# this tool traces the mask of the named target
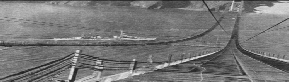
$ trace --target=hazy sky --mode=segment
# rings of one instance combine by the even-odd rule
[[[274,5],[272,7],[264,6],[257,7],[254,9],[259,10],[255,12],[257,13],[261,13],[274,14],[285,15],[289,15],[289,1],[282,1],[282,3],[274,3]]]

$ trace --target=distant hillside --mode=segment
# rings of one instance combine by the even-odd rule
[[[207,10],[207,9],[203,3],[202,1],[161,1],[155,0],[157,1],[50,1],[46,3],[57,5],[62,5],[79,6],[95,6],[100,5],[117,6],[126,6],[137,7],[151,9],[156,9],[173,8],[178,8],[192,10],[198,10],[202,11]],[[211,9],[217,8],[226,9],[230,5],[231,1],[206,1],[208,5]]]

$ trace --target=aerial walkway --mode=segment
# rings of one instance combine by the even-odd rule
[[[143,62],[135,60],[129,61],[121,61],[106,59],[101,58],[85,54],[83,54],[78,50],[74,53],[68,55],[53,61],[48,62],[42,65],[30,68],[4,77],[0,77],[0,82],[50,82],[61,81],[74,82],[76,81],[75,77],[78,69],[86,69],[90,70],[94,72],[89,79],[96,79],[91,81],[85,80],[79,82],[93,82],[98,81],[102,82],[107,81],[123,82],[134,81],[159,81],[163,82],[170,81],[178,81],[187,82],[198,81],[202,82],[212,81],[223,82],[227,81],[240,82],[246,81],[245,82],[289,82],[289,63],[287,60],[270,57],[263,55],[265,54],[256,53],[246,49],[240,45],[239,38],[239,30],[240,14],[238,14],[236,18],[235,24],[231,36],[230,40],[224,48],[220,50],[206,51],[186,57],[184,55],[180,55],[181,58],[178,60],[172,61],[170,56],[168,57],[168,61],[156,62]],[[191,36],[187,38],[182,39],[163,42],[158,42],[135,44],[133,45],[152,45],[167,44],[186,41],[204,36],[204,35],[212,30],[217,26],[214,26],[203,33],[196,36]],[[122,73],[109,76],[101,77],[101,73],[105,70],[106,71],[121,70],[126,70],[127,72]],[[48,43],[46,44],[38,44],[20,43],[24,46],[30,45],[31,46],[43,45],[50,46],[60,46],[62,45]],[[3,46],[12,46],[21,45],[17,43],[1,42]],[[68,79],[56,79],[62,74],[66,74],[63,72],[69,72]],[[141,64],[146,64],[144,63],[153,64],[159,64],[155,66],[151,66],[151,68],[142,68]],[[110,43],[110,45],[106,44],[97,46],[122,46],[120,45],[129,46],[133,44],[124,44],[118,45]],[[71,47],[76,45],[81,46],[90,46],[87,44],[70,44]],[[117,78],[117,80],[109,79],[109,77]],[[105,78],[107,80],[101,80]]]
[[[239,29],[238,25],[240,18],[238,15],[234,28],[233,33],[229,42],[226,47],[217,53],[208,56],[182,63],[177,65],[166,67],[167,68],[157,70],[153,72],[137,76],[133,76],[133,77],[117,81],[116,82],[139,81],[180,81],[185,82],[198,81],[203,82],[214,81],[221,82],[230,81],[237,82],[235,81],[258,82],[268,82],[266,81],[275,82],[285,82],[289,81],[289,62],[277,59],[270,58],[250,51],[243,48],[239,43],[238,37],[239,37],[238,31]]]

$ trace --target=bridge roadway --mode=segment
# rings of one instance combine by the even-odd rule
[[[209,82],[213,81],[220,82],[249,82],[289,82],[288,63],[279,61],[267,58],[255,56],[257,55],[247,51],[239,45],[238,39],[239,23],[240,17],[238,16],[235,23],[231,38],[229,42],[225,48],[219,52],[215,54],[187,62],[172,66],[149,73],[117,81],[117,82],[140,81],[149,81],[158,82],[171,81],[192,82],[196,81],[205,82]]]

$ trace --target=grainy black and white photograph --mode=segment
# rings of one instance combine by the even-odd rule
[[[61,1],[54,1],[50,0],[40,1],[5,1],[0,1],[0,82],[289,82],[289,1],[279,0],[189,0],[174,1],[158,0],[153,1],[143,0],[133,0],[119,1],[113,0]]]

